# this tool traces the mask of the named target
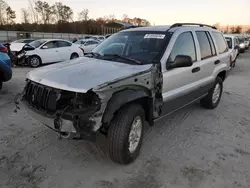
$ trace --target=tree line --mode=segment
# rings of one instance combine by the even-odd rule
[[[16,23],[16,13],[8,4],[5,0],[0,0],[0,30],[10,30],[44,32],[52,32],[71,33],[102,34],[102,28],[105,24],[110,23],[117,21],[128,23],[132,24],[136,26],[146,26],[151,25],[149,21],[145,19],[136,17],[134,18],[130,18],[125,13],[121,19],[117,19],[114,15],[110,15],[97,18],[98,19],[93,19],[89,17],[89,9],[84,9],[75,15],[71,7],[61,2],[57,2],[53,4],[49,4],[48,2],[39,0],[29,0],[29,8],[21,8],[21,23]],[[118,27],[118,24],[108,25],[111,27]],[[74,17],[78,19],[74,21]]]

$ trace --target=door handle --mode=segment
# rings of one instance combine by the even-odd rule
[[[218,60],[213,63],[216,65],[220,63],[220,60]]]
[[[195,67],[197,68],[192,69],[192,73],[195,73],[200,71],[200,67]]]

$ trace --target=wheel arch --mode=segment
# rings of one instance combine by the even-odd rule
[[[137,103],[135,104],[140,104],[143,108],[145,112],[146,121],[151,122],[153,115],[152,111],[153,105],[153,100],[151,96],[149,91],[141,90],[137,90],[128,89],[114,93],[108,102],[102,118],[102,122],[105,126],[107,129],[109,124],[113,118],[121,108],[127,105]]]
[[[217,76],[218,78],[219,76],[222,80],[224,82],[227,76],[227,72],[228,71],[224,70],[220,72],[219,72]]]

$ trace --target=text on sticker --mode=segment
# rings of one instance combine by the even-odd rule
[[[147,34],[143,37],[146,39],[164,39],[165,37],[165,35],[163,34]]]

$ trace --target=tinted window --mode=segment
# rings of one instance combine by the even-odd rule
[[[168,62],[173,62],[175,59],[177,55],[186,55],[191,57],[193,61],[195,61],[197,60],[196,55],[195,45],[192,33],[190,32],[186,32],[181,34],[180,34],[176,41],[174,45],[171,53],[168,59]]]
[[[201,59],[204,59],[212,56],[212,51],[208,37],[205,31],[197,31],[196,34],[199,42],[201,54]]]
[[[47,42],[47,43],[43,45],[46,46],[47,46],[49,50],[50,49],[53,48],[57,48],[57,45],[55,41],[49,41],[51,42]]]
[[[217,32],[213,32],[213,36],[215,40],[216,46],[217,44],[219,54],[223,53],[227,51],[228,51],[228,49],[226,41],[224,39],[223,35],[221,33]]]
[[[232,49],[232,38],[228,37],[225,38],[227,42],[229,48]]]
[[[71,46],[71,43],[64,41],[57,41],[58,48],[59,47],[67,47]]]

